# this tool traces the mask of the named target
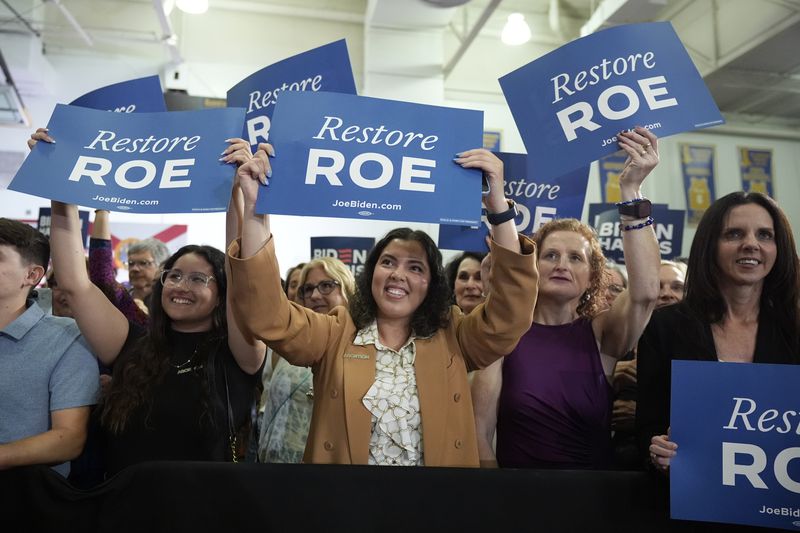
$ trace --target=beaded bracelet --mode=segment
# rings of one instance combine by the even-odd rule
[[[622,230],[625,231],[635,230],[642,229],[653,224],[654,220],[652,216],[648,216],[645,222],[640,223],[635,225],[630,225],[623,226]]]
[[[620,206],[630,205],[640,203],[648,199],[644,197],[640,197],[642,198],[635,198],[631,200],[626,201],[622,201],[615,203],[615,206],[619,207]]]

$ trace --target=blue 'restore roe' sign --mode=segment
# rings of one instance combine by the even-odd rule
[[[155,75],[109,85],[92,91],[74,100],[69,104],[77,106],[100,110],[126,113],[159,112],[167,111],[159,77]]]
[[[694,129],[722,124],[724,120],[684,47],[668,21],[612,27],[571,42],[501,78],[500,83],[537,175],[545,178],[562,175],[618,150],[617,134],[638,125],[650,129],[659,137]]]
[[[266,67],[249,76],[230,89],[227,94],[227,106],[232,107],[242,107],[246,109],[246,121],[243,135],[250,143],[254,152],[259,143],[270,141],[270,132],[275,106],[280,95],[290,91],[320,91],[356,94],[356,88],[345,40],[343,39],[291,57]]]
[[[271,159],[273,174],[268,191],[261,189],[255,210],[260,213],[472,225],[479,222],[481,197],[480,170],[463,168],[452,160],[456,153],[482,146],[483,112],[324,92],[287,92],[281,96],[275,113],[272,134],[277,157]]]

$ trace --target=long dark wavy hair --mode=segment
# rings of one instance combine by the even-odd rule
[[[697,316],[706,323],[715,323],[721,321],[727,309],[718,284],[722,273],[718,263],[718,242],[724,228],[726,215],[735,207],[748,204],[755,204],[765,209],[771,216],[774,228],[774,237],[777,251],[775,264],[764,280],[761,296],[761,307],[774,309],[773,318],[778,321],[782,331],[794,338],[800,324],[798,307],[800,303],[800,271],[798,267],[798,256],[790,224],[786,216],[774,200],[760,193],[737,191],[716,200],[705,212],[699,224],[691,246],[686,280],[685,301]]]
[[[172,351],[169,336],[172,321],[163,308],[161,302],[163,287],[159,281],[152,285],[150,320],[147,334],[137,340],[131,349],[133,353],[121,364],[114,365],[112,385],[103,401],[100,421],[115,434],[124,431],[128,419],[135,409],[144,406],[150,411],[153,387],[164,379],[169,369],[169,362]],[[215,397],[210,391],[214,390],[214,371],[219,344],[227,338],[226,303],[227,284],[224,265],[225,254],[214,247],[203,245],[188,245],[181,248],[164,262],[163,270],[170,270],[181,256],[194,254],[203,258],[211,265],[218,292],[218,302],[212,313],[212,328],[206,341],[198,348],[195,361],[203,364],[203,371],[199,374],[206,393],[201,400],[203,407],[203,418],[214,424],[212,403]]]
[[[455,283],[458,276],[458,272],[461,264],[465,259],[473,259],[480,264],[487,254],[477,252],[465,251],[453,258],[445,267],[445,272],[451,294],[451,303],[456,305],[455,296]]]
[[[556,231],[568,231],[576,233],[585,238],[590,244],[591,254],[588,259],[590,270],[589,286],[581,297],[576,313],[581,317],[592,319],[605,307],[605,300],[604,295],[609,283],[610,277],[605,268],[605,258],[596,233],[591,227],[573,218],[566,218],[552,220],[542,225],[532,237],[537,246],[537,252],[539,256],[543,250],[543,243],[547,236]]]
[[[408,228],[397,228],[392,230],[376,244],[370,252],[363,270],[356,278],[356,291],[350,302],[350,313],[358,329],[368,326],[377,317],[377,305],[372,293],[372,281],[376,265],[385,248],[393,240],[414,241],[419,242],[426,254],[431,277],[426,297],[413,314],[411,320],[411,328],[417,336],[428,337],[448,325],[450,314],[450,290],[443,270],[441,253],[433,241],[425,232]]]

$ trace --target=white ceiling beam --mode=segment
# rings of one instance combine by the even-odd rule
[[[448,77],[463,56],[469,48],[497,7],[498,7],[502,0],[491,0],[465,38],[461,41],[460,45],[451,58],[445,65],[443,69],[443,74],[445,79]]]

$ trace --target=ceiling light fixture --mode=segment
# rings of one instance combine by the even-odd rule
[[[531,37],[531,31],[524,17],[521,13],[511,13],[501,33],[501,40],[505,45],[515,46],[523,44],[529,41]]]
[[[208,9],[208,0],[176,0],[176,6],[181,10],[187,13],[192,14],[201,14],[205,13]]]

